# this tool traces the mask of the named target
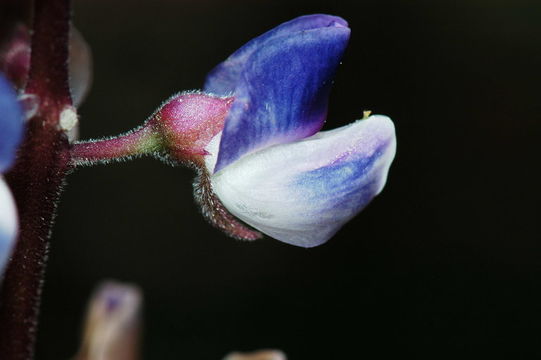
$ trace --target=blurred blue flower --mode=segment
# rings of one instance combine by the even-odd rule
[[[12,86],[1,73],[0,76],[0,278],[3,272],[10,254],[12,250],[17,231],[17,214],[13,198],[10,191],[1,174],[5,173],[14,162],[16,150],[21,140],[23,131],[23,118],[22,111],[18,103],[16,94]]]
[[[204,91],[221,96],[234,96],[234,101],[226,117],[223,131],[212,139],[206,149],[210,155],[206,157],[205,164],[211,176],[211,188],[227,209],[244,222],[272,237],[287,243],[305,247],[312,247],[323,243],[331,237],[349,220],[365,207],[383,188],[396,148],[394,125],[386,116],[372,116],[336,130],[319,132],[326,118],[329,93],[334,75],[349,39],[350,29],[343,19],[327,15],[312,15],[297,18],[281,25],[246,44],[213,70],[207,78]]]

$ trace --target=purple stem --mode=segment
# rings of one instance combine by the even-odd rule
[[[29,360],[33,358],[42,287],[49,245],[50,234],[55,211],[65,177],[70,165],[69,145],[65,135],[59,128],[58,124],[61,111],[72,104],[68,84],[68,51],[70,0],[36,0],[34,6],[34,28],[29,79],[25,93],[36,95],[40,98],[40,107],[36,115],[28,123],[24,141],[20,149],[16,164],[6,177],[16,201],[20,220],[20,231],[16,247],[7,268],[0,292],[0,360]]]

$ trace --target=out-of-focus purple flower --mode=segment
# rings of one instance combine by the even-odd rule
[[[133,285],[109,281],[101,284],[94,293],[88,306],[85,324],[83,341],[78,353],[75,357],[76,360],[132,360],[139,359],[140,322],[142,301],[142,294],[139,288]]]
[[[30,67],[31,42],[30,29],[22,23],[14,25],[6,45],[1,48],[0,55],[0,71],[4,73],[8,80],[14,84],[17,89],[23,89],[27,81]],[[70,30],[69,49],[69,82],[73,105],[78,108],[86,97],[90,89],[92,82],[92,53],[90,47],[80,32],[73,25]]]
[[[327,15],[312,15],[300,17],[283,24],[248,43],[215,68],[208,77],[203,91],[222,96],[231,96],[235,99],[226,117],[223,131],[210,142],[206,149],[210,155],[205,159],[213,191],[229,211],[247,224],[276,239],[299,246],[310,247],[322,244],[335,234],[343,225],[365,207],[383,188],[396,148],[394,125],[387,116],[372,116],[341,128],[318,133],[326,119],[328,98],[333,78],[349,39],[350,30],[343,19]]]
[[[10,82],[14,85],[17,90],[21,90],[25,88],[28,78],[30,69],[31,41],[30,29],[21,22],[13,26],[13,27],[6,43],[0,50],[0,70]],[[68,65],[69,75],[69,83],[70,91],[74,107],[77,108],[82,104],[90,90],[92,83],[92,51],[80,32],[73,25],[70,30],[69,47],[69,61]],[[40,98],[34,94],[28,94],[22,93],[18,100],[21,105],[22,105],[25,119],[29,119],[35,115],[40,105]],[[79,132],[79,125],[77,121],[73,124],[69,124],[69,129],[63,129],[66,133],[70,142],[74,141],[78,138]]]
[[[1,174],[3,174],[13,164],[15,156],[15,151],[21,140],[23,129],[23,118],[22,111],[17,101],[16,94],[11,84],[0,73],[0,279],[12,249],[17,231],[17,214],[13,198],[10,191]]]

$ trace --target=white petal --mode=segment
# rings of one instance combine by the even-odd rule
[[[391,120],[384,116],[373,116],[338,129],[322,132],[298,142],[273,146],[244,157],[211,176],[214,191],[229,211],[245,222],[266,234],[281,241],[299,246],[310,247],[324,243],[338,231],[342,225],[358,213],[384,186],[390,165],[394,157],[396,146],[394,126]]]
[[[14,201],[9,189],[3,178],[0,175],[0,279],[2,275],[12,250],[16,237],[18,224],[17,215]]]

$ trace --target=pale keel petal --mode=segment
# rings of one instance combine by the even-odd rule
[[[383,188],[390,165],[394,157],[396,146],[394,126],[389,118],[382,116],[373,116],[341,128],[320,133],[298,142],[273,146],[241,158],[212,177],[213,189],[229,211],[253,227],[272,237],[287,243],[305,247],[317,246],[327,241],[349,220],[365,207]]]
[[[16,210],[14,200],[8,187],[3,178],[0,175],[0,278],[1,278],[14,246],[18,223]]]

